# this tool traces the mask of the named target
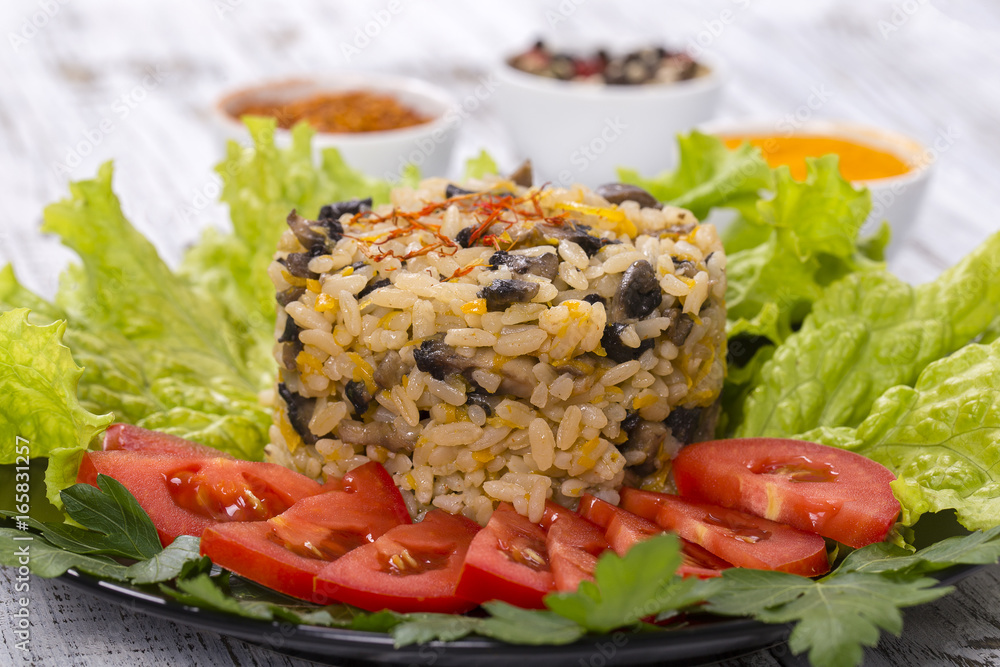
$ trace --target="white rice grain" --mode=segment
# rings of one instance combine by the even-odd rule
[[[676,276],[672,274],[666,274],[660,281],[660,288],[666,293],[676,297],[683,297],[690,293],[691,289],[688,285]]]
[[[453,423],[428,426],[424,429],[423,437],[433,444],[448,447],[453,447],[474,444],[482,435],[482,428],[470,422],[455,422]]]
[[[444,382],[431,377],[427,377],[426,382],[427,389],[430,393],[451,405],[458,406],[464,404],[466,400],[466,394]]]
[[[339,309],[340,315],[346,331],[353,337],[357,337],[361,334],[362,326],[362,322],[360,310],[357,301],[351,293],[347,290],[343,290],[338,293]]]
[[[611,368],[602,376],[600,381],[603,385],[608,386],[616,385],[628,379],[640,371],[640,362],[637,360],[630,360],[630,361],[619,364]]]
[[[586,270],[590,263],[590,259],[582,248],[577,244],[571,241],[563,240],[559,242],[557,250],[560,257],[572,266],[581,271]]]
[[[501,375],[482,369],[477,369],[471,372],[473,380],[489,393],[495,393],[499,387],[503,379]]]
[[[614,274],[623,272],[631,266],[635,261],[645,260],[645,256],[640,252],[632,251],[630,252],[622,252],[606,260],[603,265],[603,269],[606,274]]]
[[[497,337],[493,334],[481,329],[471,328],[456,328],[447,330],[444,340],[445,344],[455,347],[461,346],[472,347],[493,347],[497,342]]]
[[[537,320],[539,315],[547,309],[547,306],[541,303],[515,303],[504,311],[501,315],[501,321],[503,325],[513,325]]]
[[[574,386],[573,380],[571,374],[563,374],[555,381],[550,384],[549,389],[549,393],[553,396],[561,400],[566,400],[571,396]]]
[[[538,350],[547,339],[549,334],[538,328],[532,328],[508,334],[500,336],[493,347],[497,354],[503,356],[514,357],[528,354]]]
[[[549,426],[546,420],[542,418],[537,418],[532,420],[529,426],[529,438],[531,445],[531,454],[540,471],[548,470],[553,464],[555,452],[555,439]]]
[[[326,332],[332,332],[332,324],[321,314],[309,308],[297,301],[291,301],[285,308],[286,313],[291,316],[297,325],[303,329],[315,329]]]
[[[558,427],[557,438],[557,445],[559,449],[564,451],[570,449],[575,443],[579,436],[582,413],[579,406],[570,406],[566,411],[563,420]]]
[[[348,276],[333,275],[328,276],[323,284],[323,292],[331,296],[338,296],[341,291],[346,291],[353,295],[361,291],[368,282],[368,277],[363,274],[352,274]]]

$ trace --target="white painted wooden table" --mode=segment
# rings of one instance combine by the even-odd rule
[[[49,294],[69,253],[37,232],[42,206],[66,194],[66,179],[92,177],[99,162],[116,160],[116,188],[132,221],[174,262],[203,225],[225,225],[225,209],[210,203],[218,190],[210,168],[222,155],[221,139],[210,119],[209,104],[224,88],[258,79],[347,68],[400,72],[432,79],[464,97],[503,53],[526,46],[538,36],[555,35],[615,47],[648,43],[695,44],[727,60],[733,74],[721,104],[719,117],[781,119],[793,115],[856,120],[894,128],[938,146],[936,172],[926,206],[890,267],[912,283],[930,279],[1000,226],[1000,189],[997,185],[1000,143],[996,109],[1000,108],[1000,6],[954,0],[798,0],[722,0],[661,3],[574,0],[481,2],[406,0],[326,3],[228,0],[185,0],[133,3],[87,0],[4,0],[0,12],[0,257],[11,262],[28,285]],[[14,649],[9,626],[13,588],[9,570],[0,570],[0,664],[77,665],[303,665],[307,663],[217,635],[136,614],[75,592],[59,581],[33,583],[32,655],[27,659]],[[907,612],[903,638],[886,638],[866,655],[866,665],[1000,665],[1000,568],[990,567],[961,582],[955,595]],[[453,167],[485,146],[506,169],[518,161],[505,130],[488,105],[463,124]],[[777,650],[723,663],[733,667],[796,664]],[[382,19],[366,44],[359,30]],[[821,90],[826,101],[810,110],[810,96]],[[343,44],[358,48],[348,63]]]

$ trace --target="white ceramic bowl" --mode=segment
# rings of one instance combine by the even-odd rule
[[[721,62],[700,59],[710,72],[693,79],[671,83],[614,86],[557,80],[526,73],[512,67],[504,61],[497,73],[500,84],[496,92],[496,105],[513,139],[521,158],[531,158],[536,174],[536,182],[550,181],[562,185],[577,183],[593,186],[618,180],[616,169],[622,167],[633,168],[645,175],[652,175],[673,167],[676,161],[675,135],[710,119],[714,112],[726,75]]]
[[[892,231],[889,253],[895,253],[914,226],[927,191],[934,161],[934,152],[909,136],[890,130],[852,122],[818,120],[806,122],[791,131],[797,136],[823,136],[844,139],[890,153],[901,159],[911,169],[905,174],[884,178],[852,181],[853,185],[868,187],[872,197],[872,209],[862,229],[862,235],[875,231],[882,220],[888,220]],[[783,136],[788,134],[787,126],[775,121],[761,121],[711,122],[700,127],[702,131],[724,137],[743,136]]]
[[[424,176],[445,176],[449,165],[460,117],[455,111],[458,105],[446,91],[419,79],[374,73],[345,72],[313,78],[267,82],[235,90],[223,96],[216,105],[216,115],[230,137],[247,140],[250,136],[236,115],[250,103],[280,104],[318,94],[361,90],[390,95],[404,105],[432,118],[429,122],[401,129],[359,133],[339,133],[317,132],[313,143],[317,148],[336,147],[348,164],[369,175],[398,181],[405,164],[411,163],[419,166]],[[279,142],[289,142],[290,131],[279,129],[276,136]]]

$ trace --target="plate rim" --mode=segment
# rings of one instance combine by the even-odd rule
[[[417,664],[426,657],[426,650],[446,650],[459,660],[494,652],[505,661],[518,653],[539,657],[591,655],[600,644],[609,642],[620,643],[621,631],[600,635],[586,635],[573,643],[533,645],[509,643],[486,637],[471,636],[448,642],[437,640],[396,648],[391,633],[248,618],[185,604],[160,593],[146,591],[126,582],[114,582],[70,568],[57,579],[76,589],[142,613],[239,639],[279,653],[316,659],[318,649],[326,649],[322,655],[328,659],[342,657],[358,660],[392,658],[400,663]],[[748,618],[720,618],[667,631],[632,634],[620,649],[620,659],[656,655],[660,662],[702,657],[708,659],[724,656],[726,647],[746,653],[785,643],[792,628],[791,624],[768,624]],[[941,586],[953,584],[986,566],[969,564],[954,566],[931,574]],[[711,653],[695,650],[696,646],[706,642],[721,648]],[[664,641],[675,637],[679,642]]]

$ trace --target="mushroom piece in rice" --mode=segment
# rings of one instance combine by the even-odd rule
[[[670,461],[681,446],[712,434],[725,370],[725,255],[713,225],[700,225],[689,211],[657,204],[636,188],[526,187],[503,178],[454,185],[440,179],[426,179],[417,189],[397,188],[386,206],[358,200],[327,206],[316,221],[292,211],[269,272],[278,296],[275,355],[279,370],[268,458],[317,478],[339,476],[370,459],[380,461],[394,477],[415,514],[435,506],[486,523],[497,501],[507,501],[532,520],[540,520],[547,497],[571,507],[584,492],[616,503],[623,483],[658,490],[669,484]]]

